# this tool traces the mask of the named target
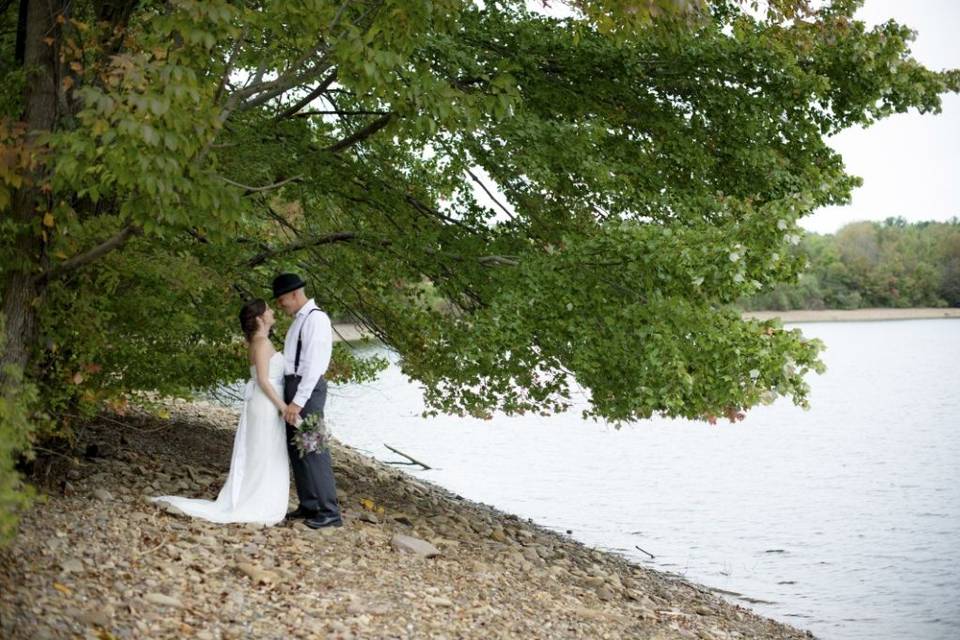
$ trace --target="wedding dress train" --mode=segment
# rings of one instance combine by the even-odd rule
[[[251,378],[245,387],[244,402],[235,436],[228,476],[215,501],[177,496],[150,497],[151,501],[166,503],[191,516],[218,523],[253,522],[271,525],[281,522],[287,511],[289,492],[289,463],[284,422],[278,410],[257,383],[255,367],[251,366]],[[284,357],[278,351],[269,360],[269,382],[282,398]]]

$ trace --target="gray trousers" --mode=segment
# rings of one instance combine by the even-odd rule
[[[321,452],[312,452],[302,457],[294,442],[295,428],[287,422],[286,431],[288,453],[292,468],[300,507],[306,510],[315,512],[320,516],[339,516],[340,512],[329,450]],[[302,418],[317,413],[322,417],[327,395],[327,382],[322,377],[300,413]],[[301,376],[286,375],[284,379],[284,401],[290,403],[296,394]]]

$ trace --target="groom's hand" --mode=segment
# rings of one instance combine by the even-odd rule
[[[302,408],[298,405],[294,403],[289,403],[284,413],[284,421],[290,424],[295,424]]]

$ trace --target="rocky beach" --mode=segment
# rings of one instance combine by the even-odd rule
[[[90,638],[196,638],[204,640],[242,638],[626,638],[662,639],[809,638],[810,634],[757,615],[679,577],[653,571],[444,490],[334,442],[333,454],[345,527],[314,531],[297,522],[268,527],[241,524],[219,525],[168,512],[146,500],[147,495],[174,494],[214,499],[227,474],[237,412],[210,404],[171,402],[163,419],[134,409],[123,416],[106,414],[76,429],[78,440],[72,455],[59,455],[45,493],[22,518],[17,537],[0,554],[0,637],[15,639]]]

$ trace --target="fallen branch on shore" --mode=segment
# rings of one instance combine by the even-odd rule
[[[652,559],[655,559],[655,556],[640,547],[636,545],[635,544],[635,548],[640,551],[647,555]]]
[[[429,470],[432,468],[424,463],[403,452],[384,443],[384,446],[391,451],[408,459],[410,462],[396,461],[387,461],[387,464],[404,465],[412,466],[413,465],[419,465],[425,470]]]

